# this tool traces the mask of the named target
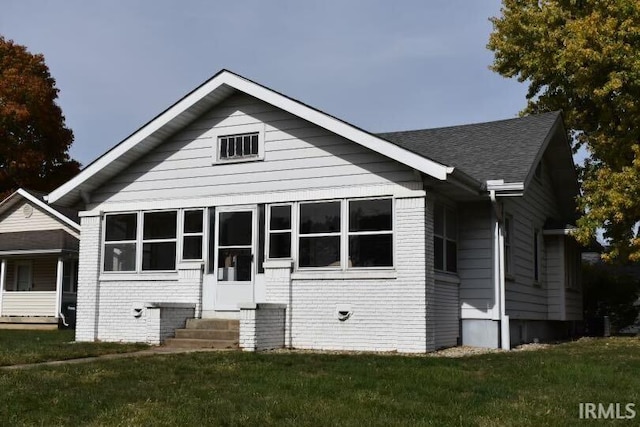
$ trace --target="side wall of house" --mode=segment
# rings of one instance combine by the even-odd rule
[[[564,283],[565,273],[564,236],[545,236],[544,240],[546,251],[547,299],[548,309],[548,320],[565,320],[565,281]]]

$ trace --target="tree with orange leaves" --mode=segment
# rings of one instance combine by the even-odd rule
[[[68,151],[73,141],[73,133],[65,124],[65,119],[60,108],[57,104],[58,90],[46,64],[43,55],[30,53],[26,48],[0,36],[0,196],[3,197],[20,187],[43,191],[50,191],[78,173],[81,164],[69,157]]]

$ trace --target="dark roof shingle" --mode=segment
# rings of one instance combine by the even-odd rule
[[[401,147],[445,165],[455,167],[481,182],[502,178],[506,182],[524,182],[539,151],[561,113],[552,112],[542,114],[491,122],[422,130],[383,133],[376,135]]]

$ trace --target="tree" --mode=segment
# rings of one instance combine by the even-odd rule
[[[26,48],[0,36],[0,195],[4,197],[19,187],[44,191],[52,190],[79,172],[80,164],[69,157],[68,150],[73,141],[73,132],[65,126],[65,119],[60,108],[56,103],[58,91],[46,65],[43,56],[31,54]]]
[[[507,77],[516,77],[519,81],[528,83],[527,106],[523,113],[562,110],[576,150],[585,144],[591,154],[581,171],[582,193],[578,201],[583,215],[578,221],[577,239],[585,244],[594,237],[598,228],[603,228],[611,243],[607,258],[640,260],[640,239],[636,225],[640,219],[640,2],[632,0],[503,0],[502,17],[491,18],[494,28],[487,45],[495,54],[493,70]]]

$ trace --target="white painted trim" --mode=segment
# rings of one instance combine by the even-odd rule
[[[455,169],[418,155],[371,134],[359,129],[352,125],[314,109],[265,87],[225,70],[223,70],[147,124],[84,169],[76,176],[49,194],[48,199],[49,203],[54,203],[79,187],[112,163],[118,161],[137,145],[158,131],[180,115],[188,113],[189,109],[215,91],[223,87],[230,87],[252,96],[363,146],[440,180],[445,180]]]
[[[5,291],[6,279],[7,264],[7,260],[3,258],[0,263],[0,318],[2,315],[2,298]]]
[[[292,280],[366,280],[389,279],[396,279],[398,275],[396,269],[386,269],[382,270],[368,269],[349,269],[351,270],[334,271],[307,270],[294,272],[290,275]]]
[[[421,182],[415,182],[415,188],[406,188],[395,184],[373,185],[359,187],[355,188],[348,186],[318,190],[302,190],[262,193],[242,195],[230,195],[210,197],[158,199],[143,201],[138,201],[111,203],[104,203],[90,210],[80,212],[79,217],[88,217],[99,216],[105,213],[120,213],[152,210],[189,209],[213,206],[219,207],[226,206],[268,204],[274,204],[305,201],[316,201],[336,199],[349,199],[375,197],[414,198],[426,197],[426,193],[422,188]]]
[[[59,318],[62,306],[63,282],[63,275],[64,261],[62,257],[58,257],[57,263],[56,276],[56,301],[54,310],[55,310],[54,314],[53,314],[55,318]]]
[[[505,191],[524,191],[524,183],[521,182],[505,183],[504,180],[486,180],[487,191],[494,191],[498,192]],[[496,196],[500,196],[497,193]]]
[[[78,253],[74,250],[54,249],[42,249],[40,250],[22,250],[4,251],[0,251],[0,256],[23,255],[31,255],[52,254],[56,254],[64,252],[69,252]]]
[[[211,134],[213,147],[212,160],[212,164],[217,165],[236,163],[240,163],[260,161],[264,160],[265,154],[265,141],[266,127],[265,123],[255,123],[253,124],[249,124],[233,126],[232,131],[227,128],[214,128]],[[250,157],[224,160],[219,159],[219,138],[226,136],[231,136],[249,133],[258,133],[258,156]]]
[[[80,232],[80,225],[51,207],[49,205],[33,195],[21,188],[13,193],[2,201],[0,203],[0,209],[7,204],[9,204],[12,199],[18,195],[35,205],[60,221],[71,227],[76,231]]]

